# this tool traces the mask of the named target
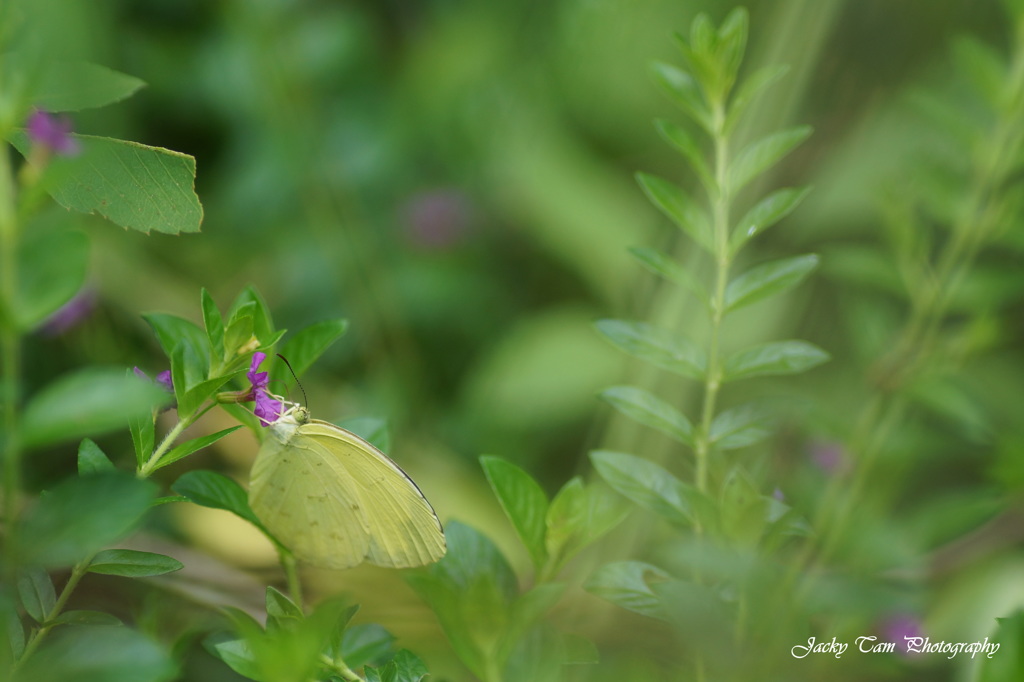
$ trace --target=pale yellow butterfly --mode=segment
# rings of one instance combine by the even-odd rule
[[[307,409],[291,402],[289,408],[271,425],[250,474],[249,505],[271,533],[301,560],[315,566],[336,569],[352,567],[365,561],[380,566],[400,568],[420,566],[437,561],[447,552],[444,533],[436,514],[414,482],[391,459],[361,437],[325,421],[311,420]]]

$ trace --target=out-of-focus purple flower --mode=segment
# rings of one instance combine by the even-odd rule
[[[459,243],[468,231],[471,211],[467,197],[460,191],[453,189],[438,189],[417,194],[409,199],[404,210],[409,239],[414,244],[420,247],[437,250],[447,249]]]
[[[911,655],[908,639],[919,638],[924,636],[920,620],[911,614],[901,613],[888,617],[884,622],[882,628],[887,641],[895,643],[897,651],[904,655]]]
[[[279,418],[283,410],[283,404],[272,397],[268,390],[269,372],[256,372],[266,357],[266,353],[258,352],[253,355],[250,368],[246,375],[252,385],[248,396],[256,403],[254,412],[259,419],[262,426],[268,426]]]
[[[174,392],[172,379],[170,370],[166,370],[159,373],[156,377],[155,382],[161,385],[168,391],[172,393]],[[136,366],[132,369],[135,375],[148,381],[152,381],[146,373]]]
[[[827,441],[818,441],[811,444],[809,448],[810,458],[814,465],[827,475],[833,476],[845,474],[849,467],[849,458],[841,444]]]
[[[96,305],[96,294],[93,288],[86,285],[76,295],[46,319],[39,328],[40,333],[49,337],[54,337],[65,333],[91,314]]]
[[[66,156],[73,156],[79,153],[80,146],[77,140],[71,136],[72,124],[70,118],[66,116],[59,116],[37,109],[30,116],[27,123],[27,131],[29,136],[35,144],[43,146],[57,155]]]
[[[772,495],[773,498],[780,502],[785,502],[785,496],[780,488],[776,487],[773,492]]]

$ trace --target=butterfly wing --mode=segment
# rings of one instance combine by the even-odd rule
[[[361,490],[333,448],[325,447],[319,439],[303,437],[302,428],[295,424],[288,424],[278,428],[274,424],[266,437],[251,471],[249,498],[250,506],[271,533],[300,559],[314,566],[338,569],[347,568],[363,562],[371,550],[370,536],[371,527],[362,504]]]
[[[358,436],[327,422],[315,420],[299,428],[303,442],[308,441],[332,453],[347,472],[359,494],[361,508],[369,528],[369,545],[365,560],[379,566],[401,568],[425,565],[438,560],[445,555],[446,546],[442,527],[434,511],[414,482],[386,455]]]

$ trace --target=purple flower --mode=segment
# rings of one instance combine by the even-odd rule
[[[811,460],[817,468],[826,474],[832,476],[840,475],[846,472],[849,467],[848,457],[842,445],[836,442],[826,441],[819,441],[811,444],[809,448]]]
[[[67,156],[73,156],[79,153],[80,149],[79,142],[71,136],[71,119],[66,116],[57,116],[41,110],[34,110],[27,121],[27,132],[33,142],[46,148],[58,155]]]
[[[782,492],[780,488],[776,487],[772,493],[772,497],[776,500],[780,502],[785,502],[785,496],[783,492]]]
[[[157,383],[164,387],[169,392],[174,393],[173,384],[170,370],[166,370],[156,375],[155,383]],[[136,376],[146,380],[150,380],[146,373],[136,366],[132,369]]]
[[[250,368],[246,375],[251,383],[249,394],[250,399],[254,400],[256,404],[254,412],[259,419],[262,426],[266,427],[279,418],[283,410],[283,404],[272,397],[268,390],[269,372],[256,372],[266,357],[266,353],[258,352],[253,355]]]
[[[884,621],[883,628],[887,641],[895,643],[897,651],[905,655],[910,655],[908,639],[924,637],[920,621],[915,616],[905,613],[892,615]]]
[[[405,218],[410,240],[418,246],[429,249],[440,250],[450,248],[460,242],[469,226],[470,212],[466,197],[457,190],[446,190],[442,189],[420,193],[409,199],[405,207]]]

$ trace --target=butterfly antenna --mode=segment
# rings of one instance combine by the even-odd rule
[[[303,395],[303,403],[308,409],[308,399],[302,386],[297,377],[297,375],[290,363],[282,354],[278,353],[277,356],[285,363],[289,370],[292,374],[299,388]]]

